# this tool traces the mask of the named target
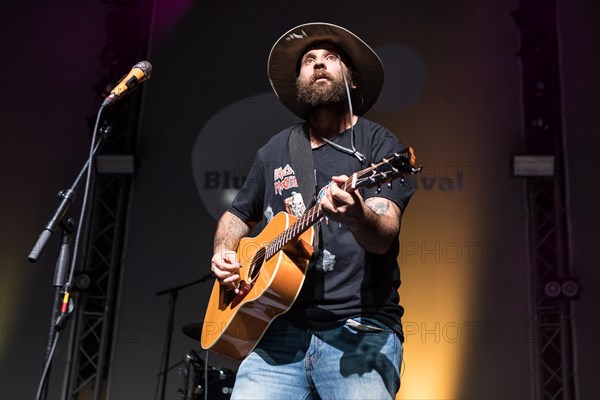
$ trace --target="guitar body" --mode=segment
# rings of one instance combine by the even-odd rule
[[[296,218],[284,212],[279,212],[267,225],[259,235],[253,238],[242,238],[237,251],[237,256],[240,263],[240,293],[236,294],[215,281],[204,319],[201,340],[201,347],[231,359],[240,361],[255,348],[273,319],[289,310],[297,297],[303,284],[308,264],[313,252],[314,228],[312,227],[287,243],[282,249],[266,260],[263,254],[266,246],[295,222]]]

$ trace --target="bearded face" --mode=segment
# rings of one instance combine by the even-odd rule
[[[355,86],[352,78],[353,74],[349,68],[338,48],[332,44],[327,42],[321,42],[309,47],[299,61],[299,73],[296,80],[297,96],[298,101],[302,104],[312,107],[345,103],[347,100],[347,94],[342,73],[343,70],[347,78],[349,87],[354,90]],[[342,56],[342,62],[339,61]]]
[[[345,86],[342,75],[336,76],[324,70],[316,70],[312,76],[304,79],[299,78],[296,82],[297,92],[297,97],[299,102],[308,106],[313,107],[324,105],[328,105],[339,104],[348,100]],[[353,85],[351,74],[348,74],[347,78],[349,87]]]

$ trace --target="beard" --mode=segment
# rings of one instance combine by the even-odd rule
[[[311,107],[340,104],[347,101],[347,96],[346,89],[342,76],[338,80],[332,75],[325,71],[320,71],[314,73],[309,79],[296,82],[297,94],[297,100],[302,104]],[[327,78],[330,83],[317,83],[316,81],[321,78]],[[349,88],[353,85],[351,74],[347,77]]]

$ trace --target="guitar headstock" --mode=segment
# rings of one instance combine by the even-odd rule
[[[393,180],[411,174],[416,175],[421,172],[422,166],[416,167],[416,157],[411,146],[392,154],[384,158],[379,162],[352,175],[349,180],[353,189],[364,187],[370,188],[376,186],[378,187],[385,183],[389,183]]]

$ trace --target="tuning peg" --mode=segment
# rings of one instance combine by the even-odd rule
[[[382,186],[378,185],[376,191],[377,194],[381,193],[381,187]]]
[[[387,184],[388,187],[391,191],[392,187],[392,181],[389,181]]]

